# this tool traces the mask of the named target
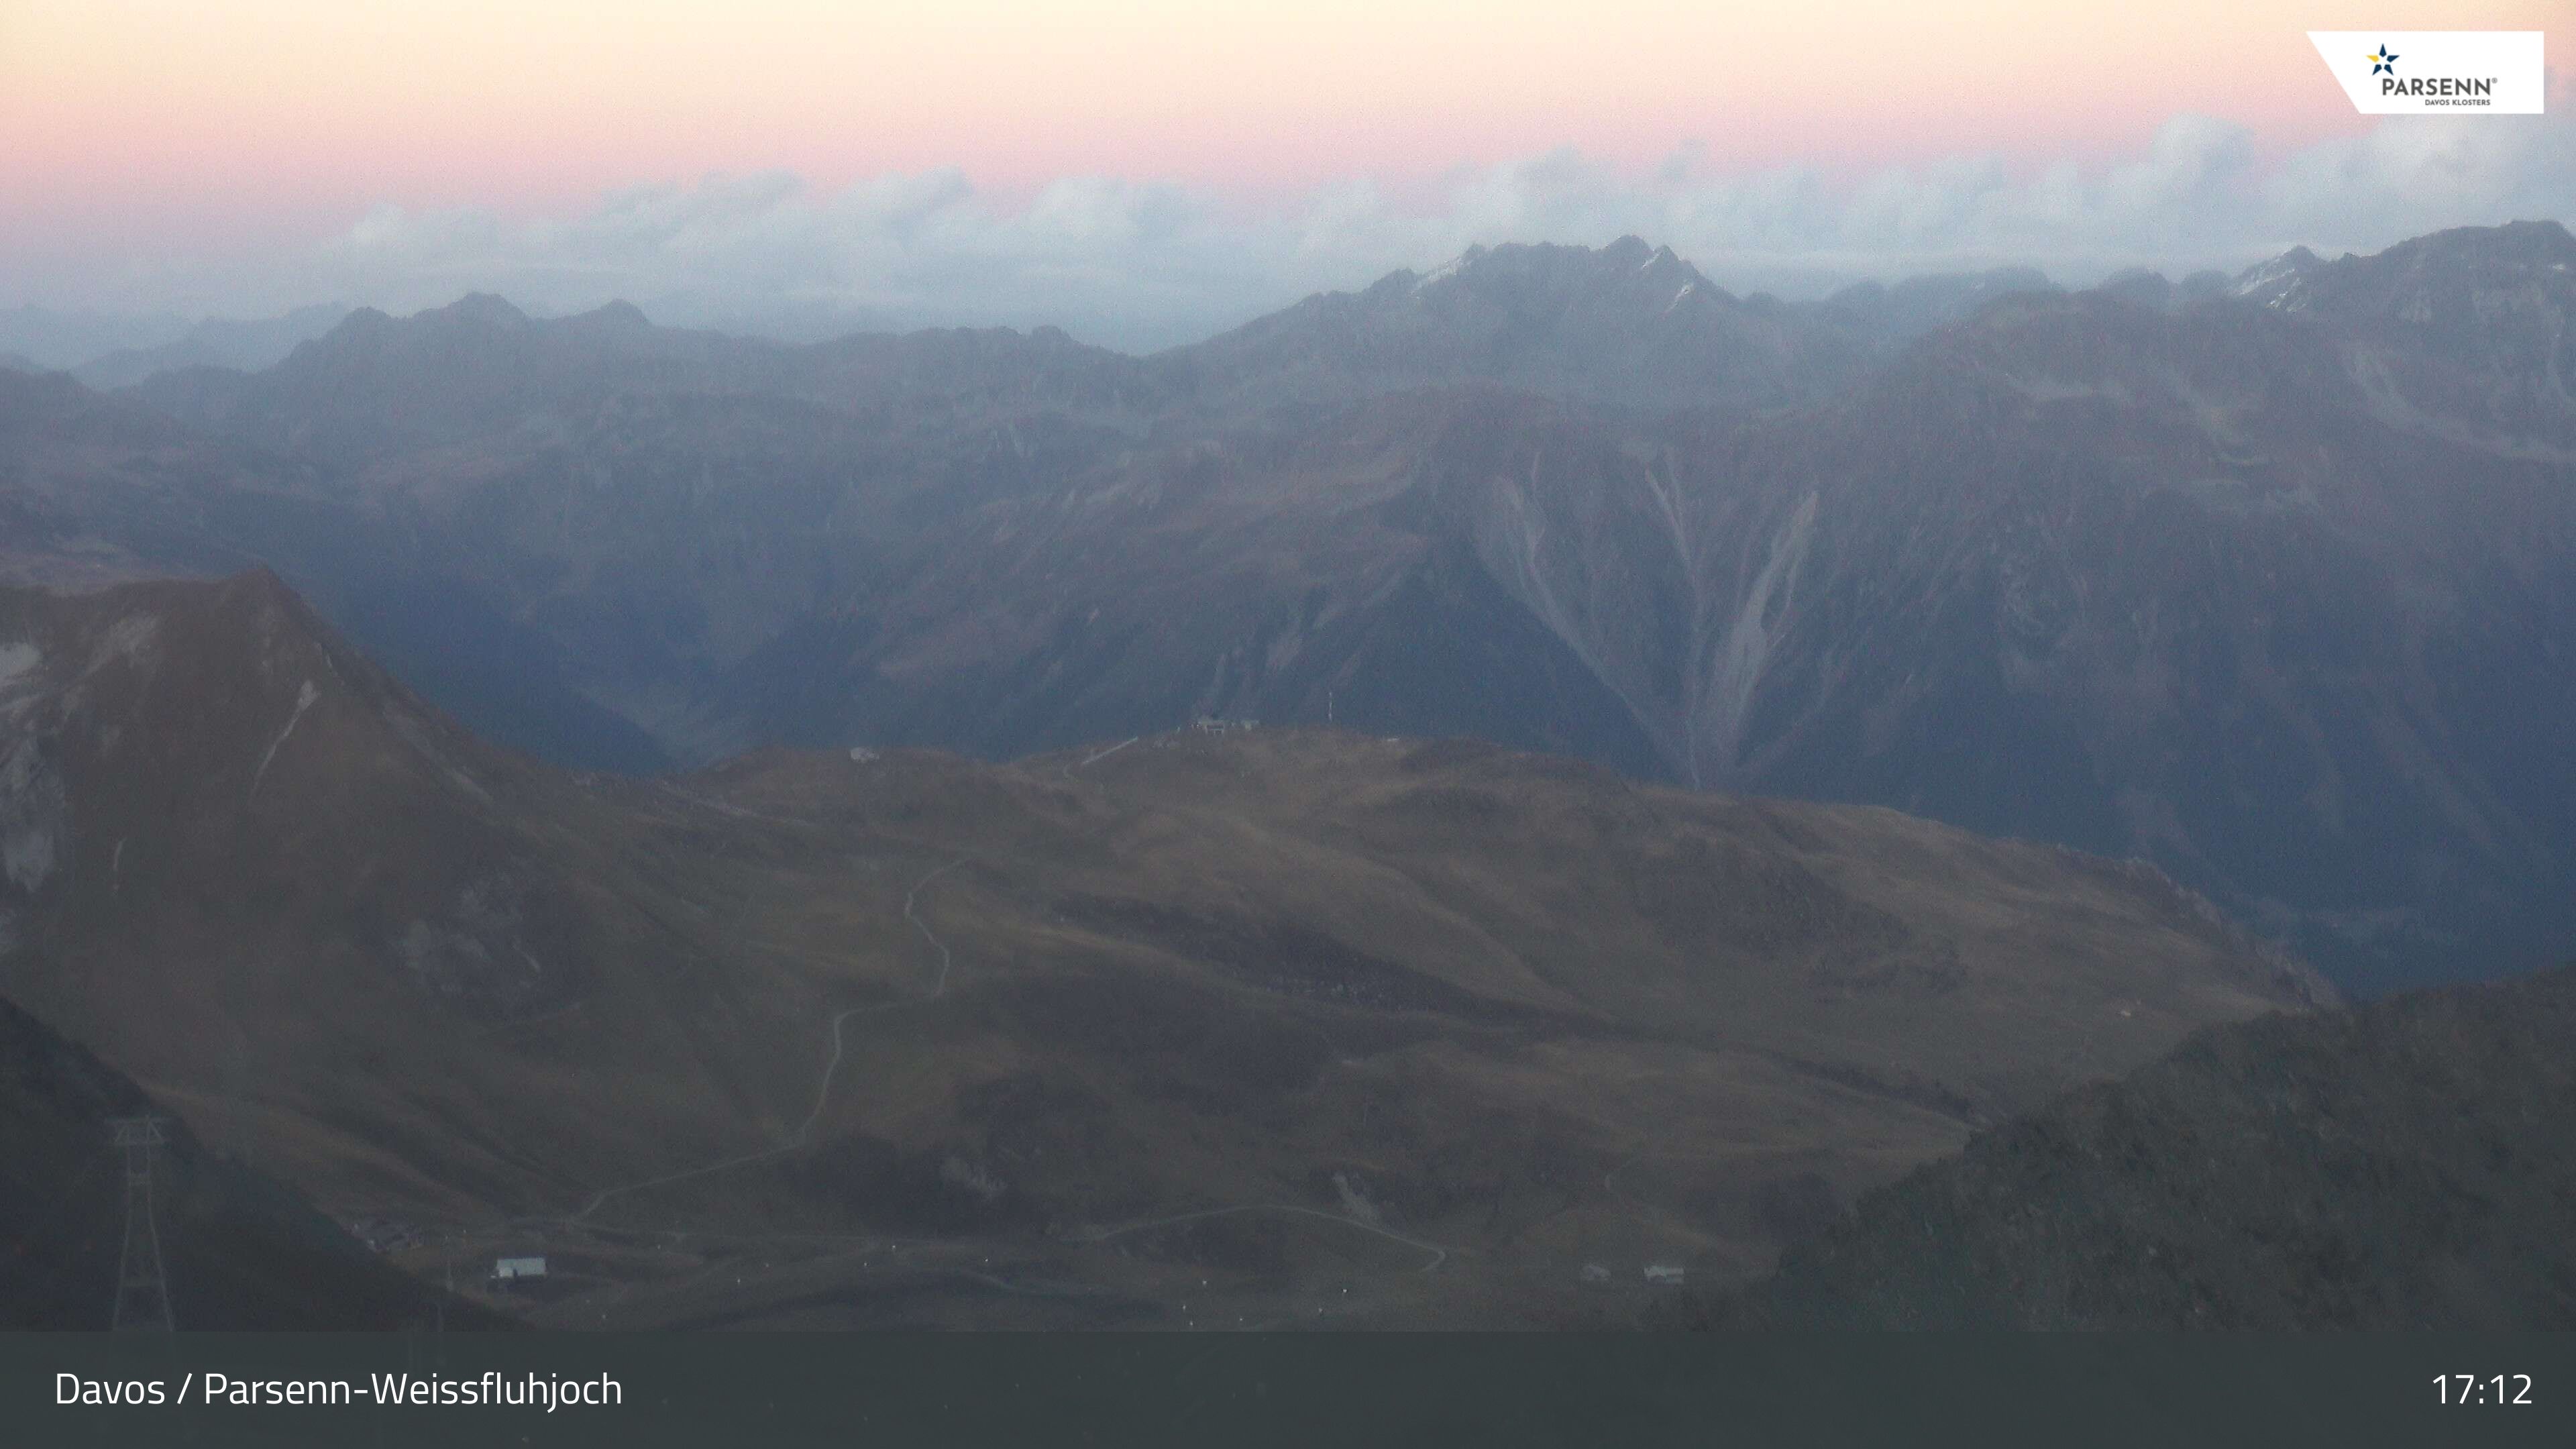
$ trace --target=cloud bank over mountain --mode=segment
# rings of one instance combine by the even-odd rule
[[[993,194],[956,169],[884,176],[827,192],[785,172],[711,177],[693,186],[628,189],[575,216],[524,220],[473,207],[423,211],[382,206],[330,238],[254,260],[200,260],[96,279],[88,300],[105,310],[258,313],[328,298],[407,311],[475,290],[502,292],[539,311],[571,311],[624,297],[664,320],[816,337],[860,327],[1058,324],[1083,339],[1137,351],[1198,339],[1311,291],[1357,286],[1397,266],[1430,267],[1475,243],[1546,240],[1598,244],[1631,233],[1668,243],[1726,287],[1798,295],[1863,278],[2030,263],[2079,286],[2126,266],[2234,268],[2301,243],[2326,253],[2365,251],[2445,226],[2576,215],[2576,127],[2564,103],[2553,117],[2393,118],[2367,132],[2268,157],[2246,127],[2197,115],[2172,118],[2141,152],[2098,166],[2065,161],[2034,170],[1989,153],[1847,177],[1804,166],[1725,171],[1688,148],[1643,175],[1568,150],[1456,176],[1429,190],[1403,194],[1362,179],[1326,186],[1286,202],[1254,206],[1178,185],[1093,177],[1062,179],[1020,196]]]

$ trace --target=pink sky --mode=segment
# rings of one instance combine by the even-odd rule
[[[1362,174],[1395,186],[1567,146],[1640,170],[1694,141],[1720,169],[1802,162],[1856,170],[1969,151],[2083,159],[2133,149],[2178,111],[2241,121],[2271,150],[2361,128],[2303,38],[2309,28],[2389,27],[2558,29],[2551,49],[2576,40],[2567,0],[2374,0],[2367,6],[2259,0],[2166,0],[2141,8],[2027,0],[1797,4],[1460,4],[1424,0],[1064,3],[976,0],[908,7],[757,0],[362,4],[0,0],[0,187],[18,239],[178,225],[253,233],[343,223],[373,204],[484,206],[519,215],[571,208],[621,186],[784,168],[826,188],[863,176],[954,165],[984,187],[1019,192],[1066,174],[1169,180],[1252,199]]]
[[[2438,227],[2576,214],[2576,90],[2564,85],[2576,0],[2168,0],[2146,7],[2007,0],[1721,4],[1700,0],[936,0],[0,0],[0,304],[142,316],[267,315],[316,301],[415,309],[487,289],[557,312],[624,298],[710,326],[1058,325],[1138,349],[1201,336],[1306,294],[1440,263],[1468,244],[1652,235],[1741,289],[1817,290],[1851,278],[2014,264],[2079,281],[2131,264],[2232,269],[2296,244],[2367,250]],[[2308,30],[2547,30],[2566,98],[2550,116],[2364,121],[2317,59]]]

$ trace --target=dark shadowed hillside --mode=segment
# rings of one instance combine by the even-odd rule
[[[2509,983],[2408,995],[2352,1010],[2215,1028],[2119,1082],[2082,1089],[2033,1116],[1977,1137],[1960,1157],[1928,1167],[1861,1201],[1852,1219],[1788,1255],[1777,1278],[1713,1314],[1718,1324],[1913,1328],[2544,1329],[2576,1328],[2576,1064],[2576,965]]]
[[[159,1112],[159,1107],[126,1077],[0,999],[0,1329],[105,1329],[115,1296],[126,1204],[124,1155],[111,1142],[109,1119]],[[439,1305],[437,1291],[381,1262],[288,1187],[204,1148],[184,1122],[169,1118],[155,1167],[156,1213],[173,1315],[179,1328],[194,1330],[396,1329],[441,1321],[452,1327],[495,1326],[501,1319],[461,1300]]]

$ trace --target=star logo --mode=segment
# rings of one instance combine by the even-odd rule
[[[2386,72],[2393,75],[2395,61],[2399,58],[2396,54],[2388,52],[2384,42],[2378,51],[2364,58],[2374,63],[2371,74],[2376,75]]]

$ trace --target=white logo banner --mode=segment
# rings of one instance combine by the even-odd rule
[[[2543,110],[2544,76],[2542,31],[2310,32],[2308,36],[2336,79],[2363,114],[2540,114]]]

